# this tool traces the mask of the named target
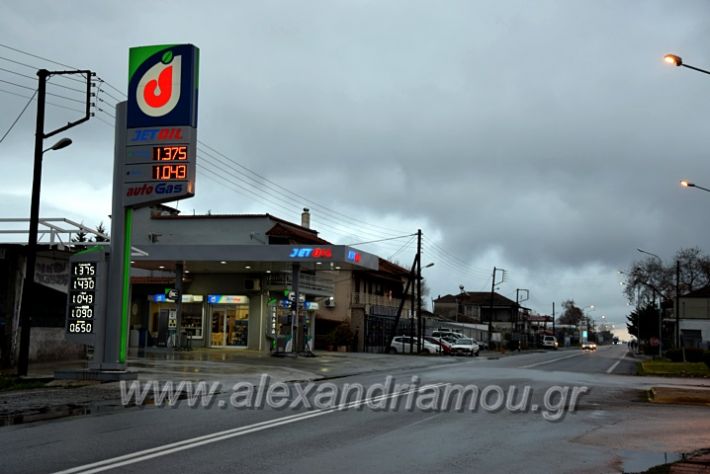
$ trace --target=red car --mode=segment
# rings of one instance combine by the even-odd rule
[[[430,336],[426,336],[423,338],[427,341],[440,347],[443,354],[451,354],[451,344],[443,339]]]

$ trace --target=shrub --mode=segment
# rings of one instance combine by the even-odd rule
[[[710,350],[706,350],[703,355],[703,358],[706,365],[710,368]]]

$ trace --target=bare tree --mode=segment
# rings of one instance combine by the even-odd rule
[[[584,316],[583,310],[576,306],[574,300],[567,300],[562,303],[563,312],[558,319],[559,324],[573,325],[577,325],[583,320]]]
[[[690,292],[710,284],[710,256],[704,254],[698,247],[680,249],[676,254],[674,259],[666,266],[658,259],[650,257],[634,262],[631,267],[626,273],[626,282],[624,292],[631,303],[637,305],[640,300],[652,301],[658,293],[664,298],[669,299],[674,295],[676,288],[676,262],[680,262],[680,282],[679,289],[681,294]]]

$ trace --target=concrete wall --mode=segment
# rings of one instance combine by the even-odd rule
[[[29,353],[29,359],[32,361],[55,360],[62,360],[83,359],[85,356],[85,345],[79,344],[66,341],[64,337],[65,333],[65,328],[55,328],[33,327],[31,330],[31,335]]]
[[[707,347],[710,343],[710,319],[704,320],[681,319],[679,324],[681,330],[700,330],[702,333],[702,338],[703,342]]]
[[[186,242],[199,245],[254,245],[265,244],[268,240],[264,234],[273,227],[274,222],[265,216],[246,217],[242,216],[238,219],[221,218],[216,216],[212,218],[203,216],[192,219],[189,215],[175,219],[151,219],[151,208],[142,208],[134,211],[133,232],[133,245],[140,247],[153,243],[150,237],[151,233],[160,244],[182,244]],[[185,225],[187,221],[192,225]]]

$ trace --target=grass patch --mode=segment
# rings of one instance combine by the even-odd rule
[[[638,375],[651,376],[665,376],[688,377],[710,377],[710,369],[704,362],[674,362],[659,360],[649,360],[638,363]]]
[[[0,376],[0,392],[4,391],[17,390],[24,390],[44,387],[46,383],[46,380],[30,379],[24,379],[12,376]]]

